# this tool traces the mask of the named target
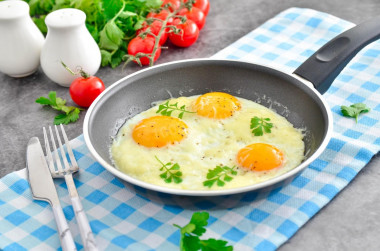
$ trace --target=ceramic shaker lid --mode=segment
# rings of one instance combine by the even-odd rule
[[[2,20],[11,19],[15,19],[24,16],[29,16],[29,6],[26,2],[22,1],[1,1],[0,4],[0,19]]]
[[[82,11],[77,9],[71,8],[64,8],[66,9],[61,9],[54,11],[47,15],[45,22],[48,27],[61,28],[73,27],[76,26],[84,24],[84,23],[86,19],[86,14]]]

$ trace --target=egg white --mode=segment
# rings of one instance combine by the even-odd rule
[[[110,153],[116,167],[123,172],[135,178],[151,184],[179,189],[196,190],[213,190],[226,189],[246,186],[258,183],[275,177],[287,172],[300,164],[304,157],[304,146],[302,130],[296,128],[283,117],[268,108],[249,100],[238,98],[242,106],[241,110],[235,112],[233,116],[225,119],[212,119],[200,116],[195,113],[185,113],[182,120],[188,125],[188,135],[180,142],[160,148],[150,148],[139,145],[132,138],[132,130],[142,119],[158,115],[156,113],[158,106],[153,107],[131,118],[123,125],[111,146]],[[281,167],[269,171],[257,172],[247,170],[243,168],[237,168],[238,173],[230,182],[226,182],[224,186],[220,187],[215,184],[210,188],[203,185],[209,169],[213,169],[218,165],[223,165],[231,167],[238,166],[236,159],[237,152],[242,148],[253,143],[261,142],[273,145],[284,152],[285,158],[285,164]],[[162,172],[160,163],[156,160],[155,155],[164,163],[179,163],[183,181],[179,184],[167,183],[159,176]],[[250,128],[250,121],[254,116],[266,118],[270,118],[273,127],[271,133],[266,133],[262,136],[254,136]],[[182,97],[170,100],[170,104],[178,103],[178,107],[185,105],[187,110],[192,110],[192,104],[198,96]],[[173,112],[172,117],[179,113]]]

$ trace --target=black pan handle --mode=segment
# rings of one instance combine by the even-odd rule
[[[293,72],[301,77],[310,81],[321,94],[325,93],[335,79],[342,70],[357,53],[364,47],[370,43],[380,38],[380,16],[379,16],[360,24],[344,32],[333,39],[322,47],[309,58]]]

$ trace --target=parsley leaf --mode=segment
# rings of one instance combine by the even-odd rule
[[[180,243],[180,251],[192,251],[196,250],[209,251],[216,251],[214,250],[223,251],[233,251],[233,246],[227,246],[227,241],[221,240],[217,240],[212,238],[205,240],[201,240],[200,238],[206,231],[206,226],[208,225],[209,213],[205,212],[194,212],[189,223],[183,227],[178,226],[177,224],[172,224],[176,227],[180,229],[181,236]]]
[[[268,118],[260,118],[256,116],[253,118],[251,118],[251,122],[250,129],[252,129],[252,133],[256,136],[261,136],[265,133],[271,133],[271,129],[273,126],[273,124],[268,122],[271,120]]]
[[[183,235],[183,238],[181,235],[181,238],[180,251],[192,251],[201,249],[201,247],[200,240],[198,236],[190,235]]]
[[[226,241],[222,240],[218,240],[210,238],[211,239],[205,240],[201,240],[202,251],[232,251],[234,247],[230,246],[225,246],[229,243]]]
[[[358,120],[358,116],[362,113],[366,113],[370,111],[370,108],[365,105],[366,104],[360,103],[356,103],[349,106],[349,107],[341,105],[341,111],[343,115],[343,116],[355,118],[357,124]]]
[[[160,113],[162,115],[167,116],[171,116],[172,112],[175,111],[179,111],[178,118],[182,119],[184,115],[184,113],[194,113],[196,112],[192,112],[185,109],[185,105],[178,107],[178,102],[174,104],[169,104],[169,101],[164,102],[166,103],[161,104],[156,112],[156,113]]]
[[[58,111],[59,111],[63,112],[61,113],[55,117],[54,122],[55,125],[64,124],[66,124],[77,121],[79,118],[79,112],[84,109],[72,106],[66,106],[66,100],[62,99],[63,98],[56,97],[56,91],[52,91],[48,93],[48,98],[44,97],[41,97],[37,98],[35,102],[45,106],[49,106],[54,109]]]
[[[111,64],[112,60],[112,55],[111,53],[107,51],[102,49],[101,52],[101,65],[104,66]]]
[[[205,234],[206,230],[205,226],[209,225],[208,224],[207,220],[209,219],[209,214],[206,212],[197,212],[193,214],[191,220],[190,219],[190,224],[193,224],[195,227],[191,232],[198,236],[201,236],[204,232]]]
[[[69,124],[69,123],[77,121],[79,118],[80,109],[78,108],[73,108],[75,109],[71,109],[70,112],[66,113],[62,113],[58,115],[54,118],[54,123],[55,125],[64,124]]]
[[[180,167],[178,163],[173,164],[170,162],[169,162],[165,164],[160,160],[159,160],[157,156],[155,156],[156,159],[161,165],[160,171],[162,171],[164,172],[160,174],[160,177],[167,183],[171,183],[172,181],[177,184],[181,183],[182,181],[182,177],[181,179],[182,173],[180,170]]]
[[[99,44],[100,48],[104,49],[105,50],[116,51],[119,47],[121,43],[123,38],[125,35],[123,31],[118,27],[114,21],[115,20],[110,20],[104,27],[102,31],[99,34],[100,39]]]
[[[229,182],[234,178],[230,175],[236,175],[238,171],[234,170],[236,166],[231,167],[225,166],[216,166],[216,168],[212,169],[209,170],[207,174],[207,180],[203,182],[203,185],[210,188],[216,183],[220,187],[225,185],[225,182]]]

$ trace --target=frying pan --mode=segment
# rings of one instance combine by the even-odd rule
[[[380,16],[359,25],[337,36],[321,48],[309,58],[291,74],[267,66],[240,61],[230,60],[200,59],[186,60],[168,63],[141,70],[118,81],[109,87],[93,102],[86,115],[83,128],[85,142],[90,152],[96,160],[110,172],[124,181],[155,191],[180,195],[208,196],[232,194],[255,190],[272,185],[293,176],[305,168],[322,153],[331,138],[332,130],[332,115],[328,106],[321,95],[326,91],[340,72],[355,55],[366,45],[380,37]],[[292,170],[278,177],[256,184],[240,188],[212,191],[208,190],[202,191],[174,189],[151,184],[138,180],[120,171],[113,166],[110,156],[109,147],[118,130],[126,120],[141,112],[150,108],[152,103],[173,97],[199,95],[212,91],[220,91],[251,100],[274,110],[279,114],[285,117],[297,128],[306,128],[306,134],[304,138],[305,148],[305,157],[302,163]]]

